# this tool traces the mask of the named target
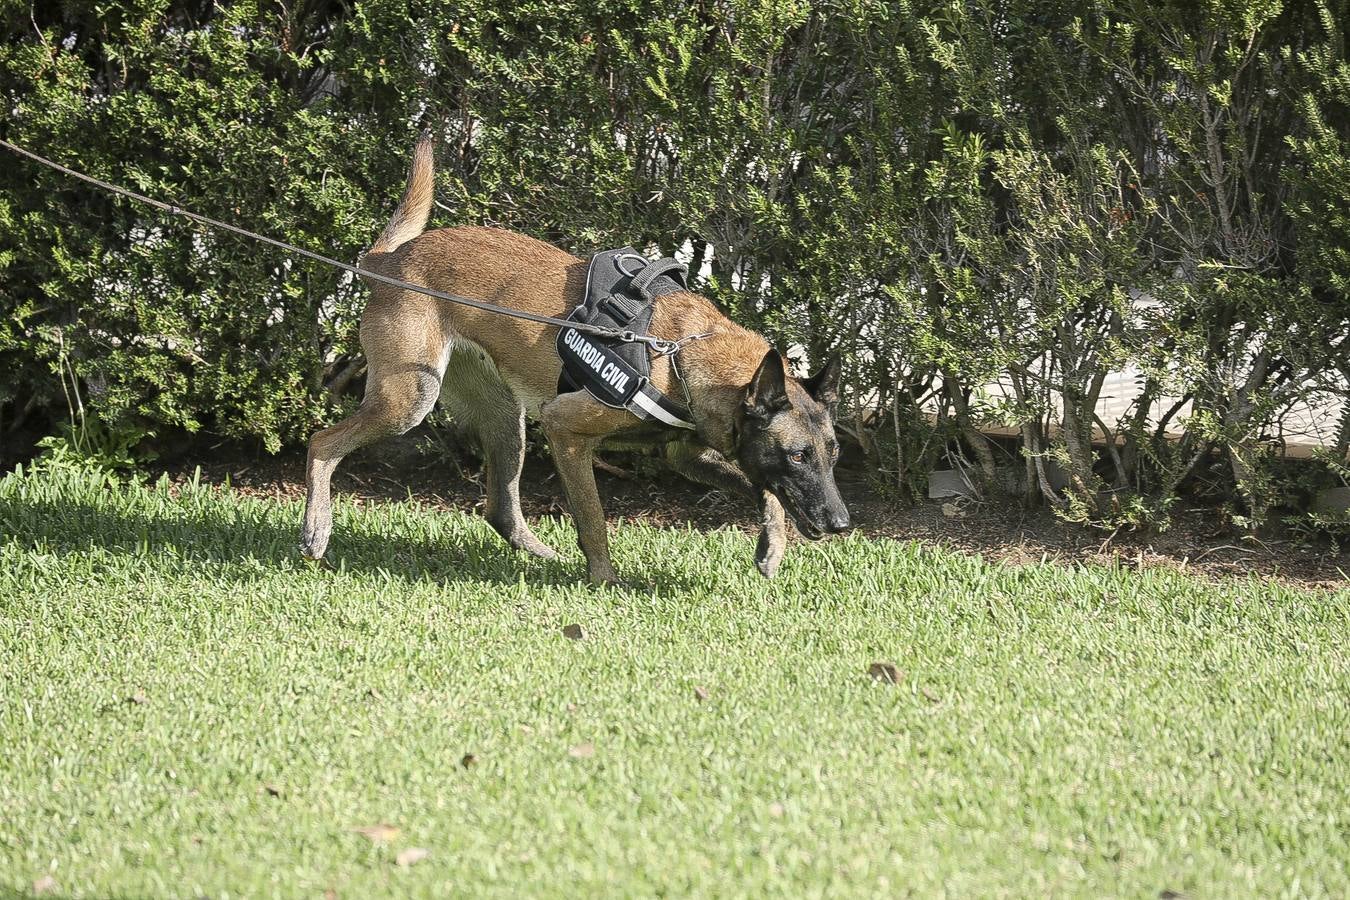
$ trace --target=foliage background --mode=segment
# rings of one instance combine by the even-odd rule
[[[668,5],[625,0],[278,2],[0,0],[2,136],[92,174],[341,258],[356,258],[391,212],[415,133],[429,127],[441,137],[438,224],[487,223],[518,229],[578,252],[627,243],[690,254],[702,288],[741,321],[812,357],[840,351],[848,364],[849,427],[891,485],[912,493],[939,456],[965,456],[978,480],[1097,524],[1159,521],[1182,492],[1227,504],[1240,522],[1257,523],[1294,491],[1277,455],[1280,421],[1296,401],[1346,395],[1350,352],[1350,70],[1346,61],[1347,0],[1144,2],[1117,0],[906,2],[739,0]],[[6,441],[74,419],[119,446],[191,432],[294,446],[348,403],[362,372],[355,339],[362,290],[331,270],[172,221],[14,159],[0,170],[0,429]],[[1137,371],[1141,398],[1119,422],[1094,420],[1107,371]],[[1349,417],[1321,475],[1301,474],[1303,490],[1335,482],[1350,439]],[[980,436],[989,422],[1016,430],[1016,451]],[[1009,385],[1011,401],[982,390],[993,379]],[[1181,440],[1163,439],[1163,423],[1185,426]],[[1010,484],[998,472],[1006,462],[1024,475]]]

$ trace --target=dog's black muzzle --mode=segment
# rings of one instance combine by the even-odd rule
[[[819,540],[830,534],[836,534],[848,530],[851,524],[850,516],[841,499],[834,504],[821,503],[813,504],[809,514],[802,508],[806,505],[797,500],[791,491],[779,486],[770,488],[792,518],[798,531],[806,538],[813,541]]]

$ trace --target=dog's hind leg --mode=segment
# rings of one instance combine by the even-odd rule
[[[525,456],[525,410],[506,384],[501,381],[485,352],[464,341],[452,354],[445,375],[442,399],[455,421],[477,433],[485,457],[486,497],[486,518],[493,528],[513,547],[543,558],[555,558],[557,553],[535,535],[524,518],[520,503],[519,482]]]
[[[490,428],[479,430],[485,456],[485,470],[487,485],[486,518],[495,530],[513,547],[547,559],[555,558],[558,553],[534,534],[524,518],[520,503],[519,483],[525,455],[525,422],[524,409],[518,406],[513,409],[502,409],[500,419]]]
[[[419,362],[404,362],[385,359],[376,364],[374,355],[368,354],[371,359],[365,396],[357,412],[341,422],[314,435],[310,442],[307,459],[306,482],[307,493],[300,545],[301,553],[309,559],[320,559],[325,552],[331,532],[331,477],[338,464],[348,454],[379,439],[404,433],[420,423],[433,406],[439,392],[441,368]]]
[[[613,568],[609,554],[606,523],[595,480],[593,465],[595,448],[603,437],[617,431],[628,422],[631,414],[625,410],[607,407],[583,391],[561,394],[542,407],[540,420],[548,439],[578,533],[578,542],[586,558],[589,578],[595,584],[616,584],[620,582]]]

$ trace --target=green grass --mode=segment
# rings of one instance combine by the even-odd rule
[[[204,487],[108,486],[96,475],[56,472],[0,480],[0,894],[25,893],[49,873],[57,894],[106,897],[313,896],[732,895],[1193,896],[1349,895],[1350,717],[1348,594],[1309,593],[1254,581],[1211,584],[1169,571],[998,565],[916,544],[850,539],[791,549],[777,580],[766,583],[752,570],[752,537],[615,523],[615,563],[637,586],[607,591],[576,583],[582,564],[565,523],[541,521],[541,535],[565,552],[556,564],[512,554],[479,519],[413,504],[339,505],[329,570],[304,565],[293,553],[300,507]],[[893,660],[906,674],[898,685],[874,683],[865,671],[876,660]],[[377,845],[352,830],[381,822],[400,827],[397,839]],[[399,850],[416,846],[431,854],[412,868],[394,864]],[[567,623],[584,625],[584,642],[562,636]],[[568,753],[589,741],[593,757]]]

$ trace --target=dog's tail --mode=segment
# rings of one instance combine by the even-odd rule
[[[418,141],[414,149],[405,192],[390,221],[367,253],[388,253],[421,234],[425,228],[434,199],[434,142],[430,135],[424,134]]]

